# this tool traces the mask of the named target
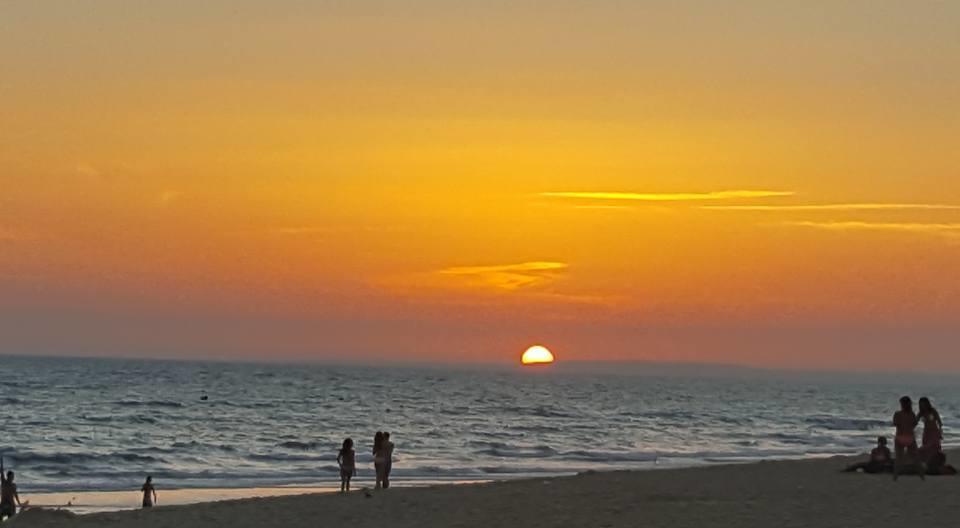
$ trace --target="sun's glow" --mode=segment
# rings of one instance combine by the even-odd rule
[[[547,364],[553,363],[555,359],[552,353],[545,347],[539,345],[535,345],[527,349],[524,353],[521,359],[522,364],[526,365]]]

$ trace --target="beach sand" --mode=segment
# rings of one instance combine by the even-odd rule
[[[30,502],[30,506],[51,509],[63,508],[79,514],[141,509],[142,494],[138,489],[125,491],[34,493],[23,496]],[[254,497],[269,497],[325,493],[332,493],[338,491],[338,487],[332,485],[321,487],[272,487],[250,488],[214,488],[159,490],[163,506],[177,506],[220,501],[243,499]]]
[[[814,460],[769,462],[681,469],[583,474],[573,477],[417,488],[400,488],[368,493],[302,495],[163,507],[147,511],[130,511],[77,516],[64,512],[28,510],[9,525],[19,527],[172,527],[185,528],[218,526],[234,528],[299,527],[405,528],[454,527],[626,527],[717,528],[866,527],[876,528],[914,526],[951,528],[960,522],[960,477],[904,477],[894,483],[889,475],[844,474],[839,472],[852,458],[834,458]],[[960,452],[952,452],[949,459],[960,460]]]

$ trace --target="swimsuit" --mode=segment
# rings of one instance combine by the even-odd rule
[[[916,438],[914,433],[910,432],[911,433],[900,433],[896,435],[895,440],[898,445],[903,446],[910,446],[916,444]]]
[[[942,438],[942,434],[937,426],[936,419],[931,415],[924,416],[923,446],[926,448],[933,448],[940,449]]]

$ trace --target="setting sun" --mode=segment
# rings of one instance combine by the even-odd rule
[[[521,360],[522,364],[526,365],[549,364],[553,363],[555,359],[550,350],[545,347],[538,345],[528,348],[524,353]]]

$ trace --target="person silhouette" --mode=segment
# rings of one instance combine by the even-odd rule
[[[0,457],[0,522],[5,519],[14,517],[17,512],[17,506],[23,506],[19,497],[16,484],[14,483],[15,473],[11,471],[4,473],[4,464],[3,457]]]
[[[385,461],[383,449],[383,443],[384,435],[382,431],[377,431],[374,438],[374,442],[372,452],[374,459],[375,472],[376,476],[375,489],[380,489],[383,487],[384,475],[384,463]]]
[[[393,454],[394,450],[394,444],[390,439],[390,432],[384,432],[381,447],[382,445],[383,457],[383,488],[389,488],[390,484],[390,475],[392,471]]]
[[[928,397],[921,397],[918,402],[918,421],[922,422],[924,426],[922,434],[922,443],[920,449],[921,460],[925,463],[942,452],[942,445],[943,435],[942,431],[943,425],[941,418],[938,412],[932,405]]]
[[[916,472],[923,480],[925,469],[920,459],[915,430],[918,423],[918,416],[913,412],[912,400],[907,396],[903,396],[900,400],[901,409],[894,414],[893,421],[896,431],[894,443],[895,450],[894,471],[893,479],[897,480],[900,474],[909,468],[911,473]],[[905,459],[909,457],[909,464]]]
[[[144,484],[140,490],[143,494],[142,501],[142,508],[152,508],[157,501],[156,491],[152,482],[152,476],[147,476]]]
[[[353,439],[347,437],[344,441],[341,449],[337,456],[337,460],[340,471],[341,483],[341,492],[345,492],[350,491],[350,484],[352,477],[356,475],[355,455]]]
[[[886,472],[892,470],[893,457],[891,452],[887,445],[887,438],[883,436],[877,437],[877,445],[871,452],[868,461],[852,464],[845,469],[846,472],[856,472],[861,470],[865,473],[873,474]]]

